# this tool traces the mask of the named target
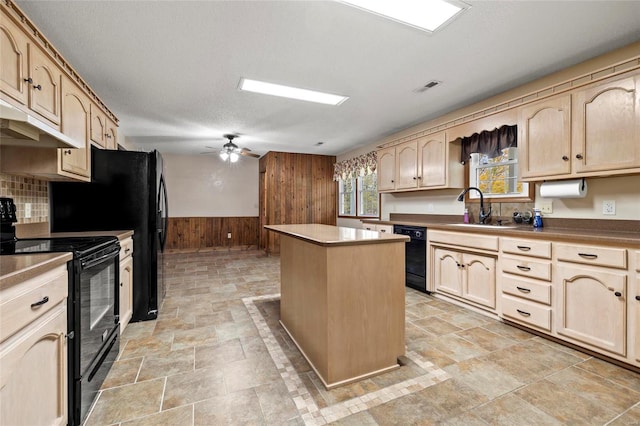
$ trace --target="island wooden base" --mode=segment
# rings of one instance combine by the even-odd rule
[[[405,353],[404,333],[405,329],[404,240],[378,244],[346,245],[320,245],[281,233],[281,323],[324,384],[328,389],[398,368],[397,358]]]
[[[322,383],[327,390],[333,389],[337,387],[362,380],[371,377],[391,371],[396,369],[400,367],[400,364],[396,363],[390,367],[375,371],[359,376],[339,382],[333,383],[327,383],[319,372],[315,367],[312,362],[289,331],[284,324],[280,320],[280,324],[287,333],[294,343],[299,350],[302,355],[307,361]]]

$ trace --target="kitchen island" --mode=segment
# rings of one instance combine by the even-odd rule
[[[398,368],[397,358],[405,353],[405,243],[410,239],[406,236],[380,233],[373,231],[316,224],[266,225],[266,229],[281,234],[281,285],[280,322],[324,384],[329,389]]]

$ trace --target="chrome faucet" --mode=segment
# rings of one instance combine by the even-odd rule
[[[456,200],[461,202],[464,201],[464,197],[467,192],[471,190],[475,190],[479,193],[480,197],[480,206],[479,219],[481,224],[484,224],[487,218],[491,215],[492,208],[490,205],[488,212],[485,213],[483,201],[483,193],[479,188],[475,187],[468,187],[461,192]]]

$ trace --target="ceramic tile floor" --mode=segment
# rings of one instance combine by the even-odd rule
[[[122,335],[120,353],[85,424],[89,425],[297,425],[329,423],[339,425],[535,425],[640,424],[640,375],[435,298],[407,289],[406,304],[406,356],[401,359],[402,367],[393,372],[326,392],[277,322],[279,282],[279,257],[266,257],[259,251],[177,253],[167,255],[167,295],[158,320],[130,324]]]

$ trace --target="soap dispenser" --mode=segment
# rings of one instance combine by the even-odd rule
[[[538,229],[543,227],[542,216],[541,218],[541,213],[540,209],[536,208],[534,208],[534,214],[533,223],[533,227]]]
[[[467,208],[466,207],[464,211],[463,222],[465,223],[469,223],[469,213]]]

